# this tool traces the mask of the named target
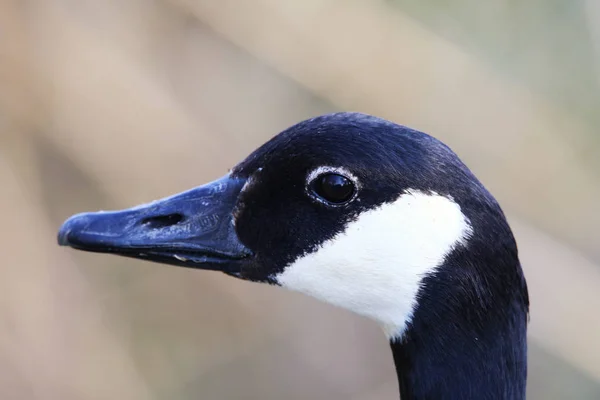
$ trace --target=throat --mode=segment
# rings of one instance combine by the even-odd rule
[[[474,329],[465,329],[465,320],[455,319],[456,315],[446,316],[434,325],[425,320],[411,324],[401,340],[390,342],[398,377],[401,400],[474,399],[495,399],[518,400],[525,399],[526,378],[527,374],[526,313],[513,313],[501,323],[496,322],[478,326]],[[478,322],[484,323],[486,318]]]

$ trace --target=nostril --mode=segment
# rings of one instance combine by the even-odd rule
[[[184,220],[184,215],[177,213],[172,213],[174,214],[162,215],[146,218],[141,221],[141,224],[149,228],[154,229],[163,228],[175,225],[179,223]]]

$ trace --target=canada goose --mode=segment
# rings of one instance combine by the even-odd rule
[[[512,232],[497,201],[447,146],[428,135],[379,118],[358,113],[334,113],[310,119],[290,127],[253,152],[226,175],[213,182],[152,203],[121,211],[78,214],[68,219],[59,230],[58,243],[81,250],[116,254],[185,267],[221,271],[238,278],[277,285],[301,292],[372,319],[379,323],[390,341],[402,399],[525,399],[527,352],[528,293]]]

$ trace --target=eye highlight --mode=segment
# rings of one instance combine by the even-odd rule
[[[331,172],[320,175],[310,183],[310,189],[314,195],[328,203],[334,205],[341,205],[350,201],[353,197],[356,191],[356,186],[352,180],[340,174]]]

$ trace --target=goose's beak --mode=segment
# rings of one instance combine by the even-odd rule
[[[231,178],[227,176],[216,181],[152,203],[120,211],[83,213],[72,216],[61,227],[58,234],[58,243],[63,246],[69,246],[76,249],[93,252],[109,253],[187,267],[216,270],[234,274],[239,273],[240,261],[251,255],[251,251],[241,243],[235,231],[233,213],[240,192],[246,180]]]

